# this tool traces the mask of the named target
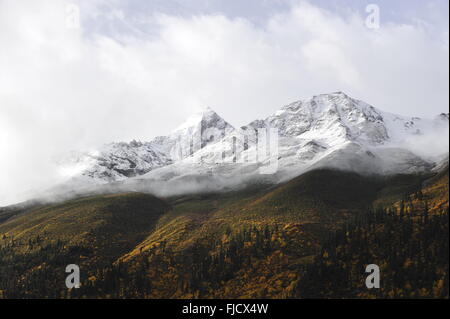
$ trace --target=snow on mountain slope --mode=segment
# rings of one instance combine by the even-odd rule
[[[64,159],[60,159],[62,173],[67,176],[84,180],[92,179],[99,182],[105,182],[120,181],[132,177],[144,174],[156,168],[168,165],[191,155],[198,150],[221,139],[235,129],[211,109],[207,107],[192,116],[168,136],[161,136],[145,143],[134,141],[127,143],[123,142],[106,144],[97,150],[85,152],[74,152]],[[177,146],[184,145],[193,141],[188,149]]]
[[[234,128],[209,107],[207,107],[194,114],[190,117],[180,126],[166,138],[165,143],[168,146],[166,151],[174,161],[183,159],[189,156],[208,145],[218,142],[228,134],[234,131]],[[188,145],[190,147],[179,147]]]
[[[170,157],[165,154],[156,142],[149,142],[145,143],[133,141],[129,143],[122,142],[106,144],[98,150],[80,153],[74,152],[66,160],[61,167],[62,172],[70,176],[77,176],[79,175],[96,180],[101,180],[107,182],[121,180],[146,173],[154,168],[164,166],[172,163]]]
[[[296,176],[307,170],[320,167],[330,167],[366,173],[385,174],[423,172],[431,169],[433,164],[407,149],[399,147],[404,143],[414,142],[421,136],[430,136],[437,127],[448,129],[448,118],[442,115],[432,120],[401,116],[380,111],[364,102],[352,98],[341,92],[315,96],[310,99],[296,102],[283,107],[265,120],[257,120],[244,127],[225,136],[221,143],[207,146],[191,156],[166,167],[152,171],[138,178],[157,180],[163,178],[166,182],[200,174],[206,175],[233,177],[240,181],[247,180],[260,173],[259,169],[275,159],[278,166],[276,174],[271,177],[274,182],[280,182]],[[267,156],[257,163],[250,161],[240,161],[239,158],[250,157],[245,153],[255,153],[257,129],[277,128],[279,134],[277,152],[276,156]],[[245,146],[237,152],[232,151],[236,143]],[[448,142],[447,148],[441,151],[448,154]]]
[[[423,145],[416,145],[418,141],[435,140],[435,131],[448,132],[448,114],[442,114],[432,120],[396,115],[381,111],[364,102],[352,98],[341,92],[318,95],[283,107],[264,120],[257,120],[239,129],[235,129],[212,110],[207,108],[195,114],[168,136],[156,138],[150,142],[112,143],[95,153],[77,157],[78,167],[78,176],[100,182],[123,181],[123,186],[141,190],[145,188],[177,193],[196,188],[215,190],[260,180],[270,181],[275,183],[290,179],[310,169],[321,167],[331,167],[365,173],[386,174],[420,172],[431,170],[433,166],[433,158],[418,155],[414,148],[423,149]],[[260,151],[262,135],[258,135],[258,129],[272,129],[278,129],[276,148],[269,154]],[[267,176],[262,176],[262,168],[276,164],[276,170]],[[439,145],[443,154],[448,153],[448,139]]]
[[[354,141],[369,145],[380,145],[390,142],[398,142],[405,138],[415,134],[420,134],[433,126],[433,121],[413,117],[409,118],[380,111],[364,102],[352,98],[341,92],[319,95],[306,100],[295,102],[283,107],[265,120],[252,122],[248,125],[255,128],[266,127],[277,127],[281,136],[288,137],[298,137],[306,139],[320,139],[327,140],[330,146],[349,141]]]

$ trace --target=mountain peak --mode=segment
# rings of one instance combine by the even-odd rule
[[[381,111],[362,101],[351,97],[342,91],[338,91],[314,96],[291,103],[281,108],[266,119],[254,121],[242,128],[252,134],[259,128],[277,128],[279,133],[281,158],[286,168],[297,165],[303,166],[313,165],[332,153],[335,158],[348,151],[353,153],[379,146],[397,146],[430,132],[436,127],[448,129],[448,113],[444,113],[431,120],[402,116]],[[84,169],[84,176],[105,181],[121,180],[172,164],[183,165],[183,160],[194,155],[198,151],[206,147],[212,147],[199,153],[200,158],[206,154],[214,154],[219,150],[230,151],[234,146],[227,137],[235,129],[221,117],[209,105],[198,109],[185,122],[169,135],[156,138],[149,142],[133,141],[129,143],[113,143],[96,153],[80,156],[86,160],[77,160],[76,164]],[[412,158],[397,156],[405,160],[405,166],[411,167]]]
[[[351,98],[351,97],[342,91],[335,91],[337,92],[325,93],[318,95],[321,96],[338,96],[346,98]]]
[[[201,106],[197,112],[198,113],[204,114],[207,113],[216,113],[211,107],[207,106],[203,106],[202,108]]]
[[[190,117],[174,131],[174,133],[186,131],[190,131],[214,127],[220,129],[227,129],[233,127],[228,123],[221,117],[209,106],[206,106],[201,108],[190,116]]]
[[[330,93],[321,94],[294,102],[284,106],[261,123],[255,124],[261,126],[277,127],[281,136],[310,138],[311,136],[318,137],[329,140],[329,144],[341,144],[345,142],[358,140],[367,142],[370,144],[377,144],[382,143],[389,138],[385,126],[384,126],[382,113],[371,106],[361,101],[352,98],[343,92],[339,91]],[[255,125],[253,122],[251,126]]]

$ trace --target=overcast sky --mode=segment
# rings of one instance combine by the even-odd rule
[[[73,149],[89,148],[110,141],[138,139],[147,140],[155,136],[167,134],[199,107],[210,106],[235,126],[243,125],[257,118],[264,118],[283,105],[299,99],[322,93],[342,91],[388,112],[427,117],[448,111],[449,86],[448,0],[386,0],[380,1],[334,0],[305,1],[271,0],[159,0],[102,1],[96,0],[72,1],[0,0],[0,206],[26,185],[32,188],[52,179],[52,158]],[[368,28],[366,6],[369,2],[378,5],[380,12],[380,28]],[[80,14],[80,24],[76,23],[77,7]]]

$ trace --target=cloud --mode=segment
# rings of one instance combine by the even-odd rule
[[[29,189],[46,187],[58,179],[52,158],[73,149],[94,147],[101,143],[118,140],[145,139],[168,133],[199,107],[209,105],[234,125],[243,125],[258,117],[265,117],[284,104],[316,94],[340,90],[390,112],[431,117],[440,112],[448,111],[448,40],[441,41],[449,29],[438,29],[432,36],[423,24],[383,24],[379,30],[367,29],[364,17],[352,11],[344,17],[304,2],[294,4],[290,10],[276,13],[257,25],[244,18],[232,18],[219,14],[207,14],[184,17],[153,12],[138,23],[120,9],[111,10],[106,1],[80,2],[81,21],[96,21],[109,31],[101,33],[81,23],[80,29],[67,27],[67,2],[43,1],[17,1],[5,0],[0,2],[0,166],[0,205],[21,199],[18,195]],[[106,27],[119,25],[121,32]]]

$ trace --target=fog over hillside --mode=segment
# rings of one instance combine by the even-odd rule
[[[238,128],[258,118],[265,119],[275,112],[282,104],[324,93],[342,91],[350,96],[367,102],[386,112],[432,119],[440,113],[448,113],[448,1],[433,1],[433,7],[421,1],[409,1],[404,15],[397,14],[406,6],[390,1],[380,1],[380,26],[368,28],[366,6],[344,1],[339,8],[327,1],[289,1],[285,3],[257,1],[214,1],[205,7],[193,1],[116,2],[109,4],[104,1],[7,1],[0,1],[0,120],[0,206],[26,199],[28,190],[43,190],[61,181],[62,176],[55,161],[75,150],[97,150],[107,143],[133,140],[150,141],[159,135],[167,136],[188,117],[205,106],[210,106],[233,127]],[[418,154],[425,149],[441,150],[440,138],[417,138],[407,147]]]

